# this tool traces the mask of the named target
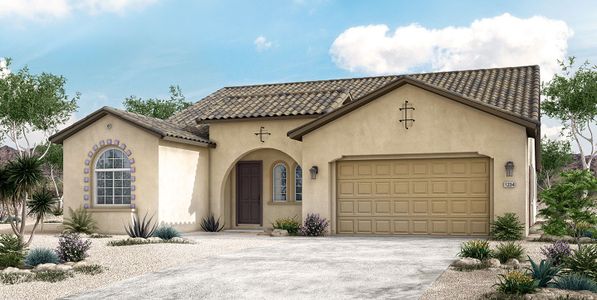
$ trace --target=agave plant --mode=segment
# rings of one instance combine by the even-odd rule
[[[147,238],[152,237],[158,225],[152,222],[153,216],[147,219],[147,212],[141,221],[135,214],[133,217],[131,223],[125,226],[125,230],[130,237],[135,238]]]
[[[531,266],[528,270],[533,277],[537,282],[539,287],[547,287],[550,282],[557,276],[561,269],[558,267],[553,265],[553,262],[549,260],[543,260],[538,264],[531,259],[530,256],[527,256],[530,262]]]
[[[36,192],[32,195],[31,199],[27,201],[27,206],[29,210],[29,216],[35,217],[36,221],[34,228],[41,222],[43,227],[43,220],[45,216],[52,214],[55,206],[57,202],[57,200],[54,196],[48,189],[42,189]]]
[[[216,219],[214,215],[210,213],[207,217],[202,219],[201,223],[201,227],[204,231],[209,232],[217,232],[222,231],[224,227],[224,223],[220,224],[220,218]]]

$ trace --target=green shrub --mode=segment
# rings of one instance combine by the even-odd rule
[[[541,227],[544,233],[548,235],[558,236],[562,236],[567,235],[569,231],[568,226],[565,221],[564,221],[560,219],[549,219],[543,223]]]
[[[294,217],[291,218],[289,217],[286,218],[280,218],[276,219],[274,223],[272,225],[274,229],[278,229],[287,230],[290,235],[297,235],[300,229],[300,224],[298,220]]]
[[[70,233],[79,233],[92,234],[97,228],[97,224],[90,213],[84,208],[80,207],[73,211],[69,206],[69,218],[65,218],[63,224],[65,232]]]
[[[519,260],[519,261],[523,259],[525,252],[524,248],[518,244],[514,242],[504,242],[497,245],[495,251],[493,251],[493,257],[499,259],[501,263],[505,263],[510,259],[515,259]]]
[[[514,294],[521,295],[531,293],[537,288],[538,284],[530,275],[520,271],[511,271],[505,274],[499,274],[500,281],[496,284],[498,291],[506,294]]]
[[[553,285],[553,287],[561,289],[570,290],[587,290],[593,292],[597,292],[597,283],[593,280],[587,277],[583,276],[579,274],[569,274],[564,276],[559,277],[557,281]]]
[[[169,240],[175,237],[179,237],[181,236],[178,230],[170,226],[159,226],[161,227],[157,228],[153,234],[154,237],[158,237],[164,240]]]
[[[524,224],[520,222],[520,221],[517,215],[513,213],[506,213],[502,216],[498,216],[495,222],[492,223],[491,234],[492,238],[496,240],[518,240],[522,239],[524,228]]]
[[[101,273],[104,271],[104,267],[101,266],[96,264],[91,264],[89,265],[84,265],[76,266],[73,268],[74,272],[83,274],[88,275],[96,275]]]
[[[18,267],[22,265],[22,262],[25,256],[25,247],[21,241],[17,236],[10,234],[0,234],[0,268],[13,267]]]
[[[54,250],[47,248],[34,248],[28,252],[25,258],[25,264],[34,267],[40,264],[49,263],[59,264],[60,260],[57,254]]]
[[[223,230],[225,226],[225,224],[224,223],[220,224],[220,218],[216,219],[214,215],[210,213],[207,217],[203,218],[200,225],[204,232],[219,232]]]
[[[538,287],[545,287],[557,276],[561,269],[558,267],[553,265],[551,261],[547,260],[543,260],[537,265],[529,256],[528,258],[530,262],[531,266],[528,270],[529,270],[532,276],[538,283]]]
[[[22,283],[31,281],[34,279],[35,275],[31,273],[22,273],[18,272],[20,273],[0,273],[0,280],[3,284],[7,284],[9,285]]]
[[[459,254],[457,254],[461,257],[465,257],[474,258],[481,260],[489,259],[492,253],[490,249],[489,242],[484,240],[471,240],[461,244],[461,248]]]
[[[577,273],[581,275],[585,276],[593,280],[597,280],[597,244],[587,244],[576,250],[569,256],[564,259],[564,265],[568,270],[569,273]]]
[[[35,280],[47,282],[55,282],[62,281],[73,276],[72,272],[55,270],[47,270],[49,271],[37,272],[35,275]]]

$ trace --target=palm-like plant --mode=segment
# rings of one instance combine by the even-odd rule
[[[27,211],[27,200],[33,192],[43,181],[43,174],[41,168],[42,163],[36,156],[22,156],[10,162],[5,169],[4,175],[12,189],[12,199],[11,199],[15,217],[20,214],[20,221],[18,218],[14,218],[11,222],[11,226],[14,232],[22,242],[24,236],[25,226],[25,222]],[[28,245],[31,241],[34,231],[32,231],[29,240],[25,245]]]
[[[34,225],[32,233],[33,233],[40,222],[43,225],[43,220],[46,215],[52,214],[56,205],[57,200],[54,196],[49,190],[45,189],[40,190],[35,192],[27,203],[29,211],[28,215],[35,217],[36,221]]]

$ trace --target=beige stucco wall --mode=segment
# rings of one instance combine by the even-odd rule
[[[275,149],[284,153],[297,162],[302,161],[302,143],[291,139],[287,137],[287,132],[313,119],[284,119],[282,120],[259,120],[228,122],[215,122],[210,125],[210,139],[217,144],[216,148],[211,149],[210,156],[210,209],[217,216],[231,216],[231,211],[226,208],[226,204],[234,200],[230,187],[229,175],[233,170],[237,161],[253,151],[261,149]],[[264,136],[263,144],[254,133],[259,131],[261,125],[272,135]],[[229,228],[232,222],[226,222]]]
[[[100,141],[113,140],[118,140],[126,145],[126,149],[132,152],[130,158],[134,158],[135,180],[134,202],[138,214],[143,215],[146,211],[150,215],[158,213],[158,137],[129,123],[113,116],[107,115],[68,138],[64,142],[64,195],[65,217],[68,217],[68,208],[76,209],[86,203],[90,205],[90,210],[98,224],[100,232],[111,233],[124,233],[124,224],[129,223],[131,216],[131,209],[127,206],[119,206],[111,207],[94,205],[93,192],[93,171],[91,167],[98,153],[109,146],[100,147]],[[87,158],[91,161],[89,166],[84,163]],[[86,175],[84,170],[89,167],[91,171]],[[88,157],[88,151],[93,152],[92,158]],[[89,177],[89,183],[84,182],[84,177]],[[85,185],[89,186],[89,191],[84,190]],[[93,150],[94,145],[98,146],[97,151]],[[89,200],[85,201],[85,195],[89,196]],[[107,128],[110,123],[112,128]]]
[[[445,156],[467,153],[477,153],[491,158],[493,182],[492,212],[494,216],[509,212],[516,212],[522,221],[527,221],[528,170],[527,139],[525,128],[464,105],[410,85],[405,85],[314,131],[303,137],[302,164],[306,170],[312,166],[319,166],[319,174],[316,180],[304,179],[303,217],[308,213],[316,212],[331,220],[333,233],[335,229],[335,162],[345,156],[366,156],[373,158],[383,155],[412,156],[425,157],[426,155]],[[399,121],[402,115],[399,109],[406,99],[417,109],[411,113],[416,122],[407,131]],[[505,176],[505,165],[508,160],[515,163],[514,177],[507,178],[516,181],[516,188],[506,189],[502,187]]]
[[[288,217],[295,218],[300,221],[302,219],[301,214],[302,210],[300,202],[295,201],[294,193],[295,189],[294,181],[295,177],[294,172],[297,162],[289,156],[280,151],[272,149],[262,149],[250,153],[241,158],[241,161],[262,161],[263,173],[262,199],[263,227],[267,228],[271,228],[274,221],[279,218]],[[272,177],[274,165],[282,161],[287,167],[287,202],[273,202],[273,181]],[[229,176],[228,184],[225,190],[229,193],[227,199],[225,214],[227,222],[232,227],[239,227],[236,223],[236,169],[233,168]]]
[[[171,225],[182,231],[194,231],[200,229],[200,220],[209,213],[209,187],[208,183],[209,169],[209,148],[177,143],[160,140],[159,147],[159,223]]]

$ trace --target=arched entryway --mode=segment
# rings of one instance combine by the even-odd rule
[[[302,217],[302,180],[303,174],[301,166],[289,155],[279,150],[267,148],[255,150],[245,154],[235,161],[226,177],[223,188],[223,195],[225,206],[225,212],[228,228],[268,228],[278,218],[293,217],[300,221]]]

